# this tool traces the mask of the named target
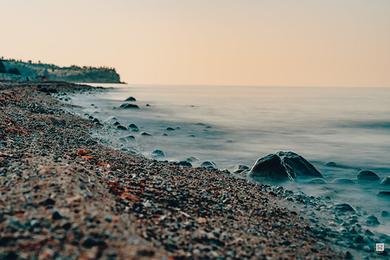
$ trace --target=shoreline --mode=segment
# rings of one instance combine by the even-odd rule
[[[301,214],[284,206],[285,201],[267,185],[255,184],[234,177],[226,172],[196,168],[183,168],[173,163],[156,161],[137,155],[129,155],[100,144],[89,133],[98,126],[91,122],[64,111],[68,105],[60,102],[50,94],[92,91],[97,88],[81,85],[53,82],[34,84],[0,83],[0,106],[3,112],[0,116],[0,157],[1,203],[4,209],[0,213],[0,251],[2,256],[37,257],[53,258],[59,256],[94,258],[115,256],[122,259],[133,258],[161,258],[165,256],[205,258],[229,257],[236,258],[344,258],[351,254],[342,252],[331,242],[313,230],[308,219]]]

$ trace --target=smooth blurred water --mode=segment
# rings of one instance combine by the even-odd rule
[[[112,140],[130,134],[135,135],[136,141],[122,144],[136,149],[147,156],[156,148],[165,151],[167,160],[183,160],[191,156],[198,157],[200,161],[213,160],[219,168],[233,169],[238,163],[250,166],[260,157],[279,151],[294,151],[312,162],[323,174],[328,182],[337,177],[355,179],[359,168],[374,169],[382,177],[390,175],[390,88],[343,88],[277,87],[211,86],[108,85],[104,86],[114,88],[102,93],[73,97],[73,103],[83,106],[83,111],[93,115],[103,121],[114,115],[125,127],[134,122],[143,131],[151,133],[152,137],[143,137],[136,133],[118,131],[114,132]],[[288,188],[301,190],[313,195],[329,196],[338,201],[346,201],[377,215],[383,210],[390,210],[388,201],[378,199],[376,195],[379,190],[389,190],[388,186],[379,188],[379,184],[362,186],[329,185],[321,186],[286,184]],[[115,109],[129,96],[134,96],[141,110],[127,110]],[[347,166],[343,168],[326,167],[325,163],[331,161]],[[166,127],[181,128],[174,131],[167,131]],[[390,232],[388,224],[384,230]]]

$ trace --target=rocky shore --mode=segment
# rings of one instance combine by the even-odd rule
[[[252,183],[235,177],[228,173],[213,169],[183,167],[178,164],[147,159],[139,155],[130,155],[102,145],[90,135],[92,130],[101,127],[100,123],[84,119],[67,112],[70,108],[51,95],[60,94],[66,99],[67,93],[95,91],[93,87],[64,83],[0,83],[0,259],[47,259],[56,258],[83,259],[108,258],[131,259],[153,258],[160,259],[179,258],[282,259],[339,259],[352,257],[351,253],[336,247],[322,234],[312,227],[311,222],[304,213],[286,206],[288,194],[281,196],[267,186]]]

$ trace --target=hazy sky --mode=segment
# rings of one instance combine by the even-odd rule
[[[64,65],[103,65],[116,67],[124,80],[131,83],[255,85],[370,86],[390,86],[390,0],[153,0],[0,0],[1,21],[0,54],[7,57],[37,60]]]

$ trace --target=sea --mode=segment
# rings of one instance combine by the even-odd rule
[[[179,161],[192,158],[194,168],[207,160],[214,162],[218,168],[233,171],[240,165],[252,166],[258,158],[280,151],[292,151],[302,156],[313,164],[324,176],[327,184],[315,184],[288,182],[282,185],[286,188],[313,196],[332,198],[333,202],[347,203],[368,215],[375,215],[381,224],[370,229],[390,235],[390,221],[385,212],[390,212],[390,200],[376,195],[381,191],[390,191],[390,187],[379,183],[342,185],[333,183],[335,178],[347,178],[355,181],[359,170],[366,169],[374,171],[382,179],[390,175],[390,88],[318,87],[219,86],[173,85],[115,84],[93,84],[107,89],[102,92],[72,96],[71,103],[79,107],[78,112],[85,117],[91,115],[103,122],[108,122],[114,118],[124,126],[135,124],[140,128],[139,132],[116,130],[105,132],[103,138],[115,147],[152,157],[152,152],[157,149],[162,150],[166,156],[160,160]],[[118,109],[130,95],[135,98],[139,109]],[[136,140],[124,142],[122,137],[133,135]],[[142,136],[140,132],[147,132],[151,136]]]

